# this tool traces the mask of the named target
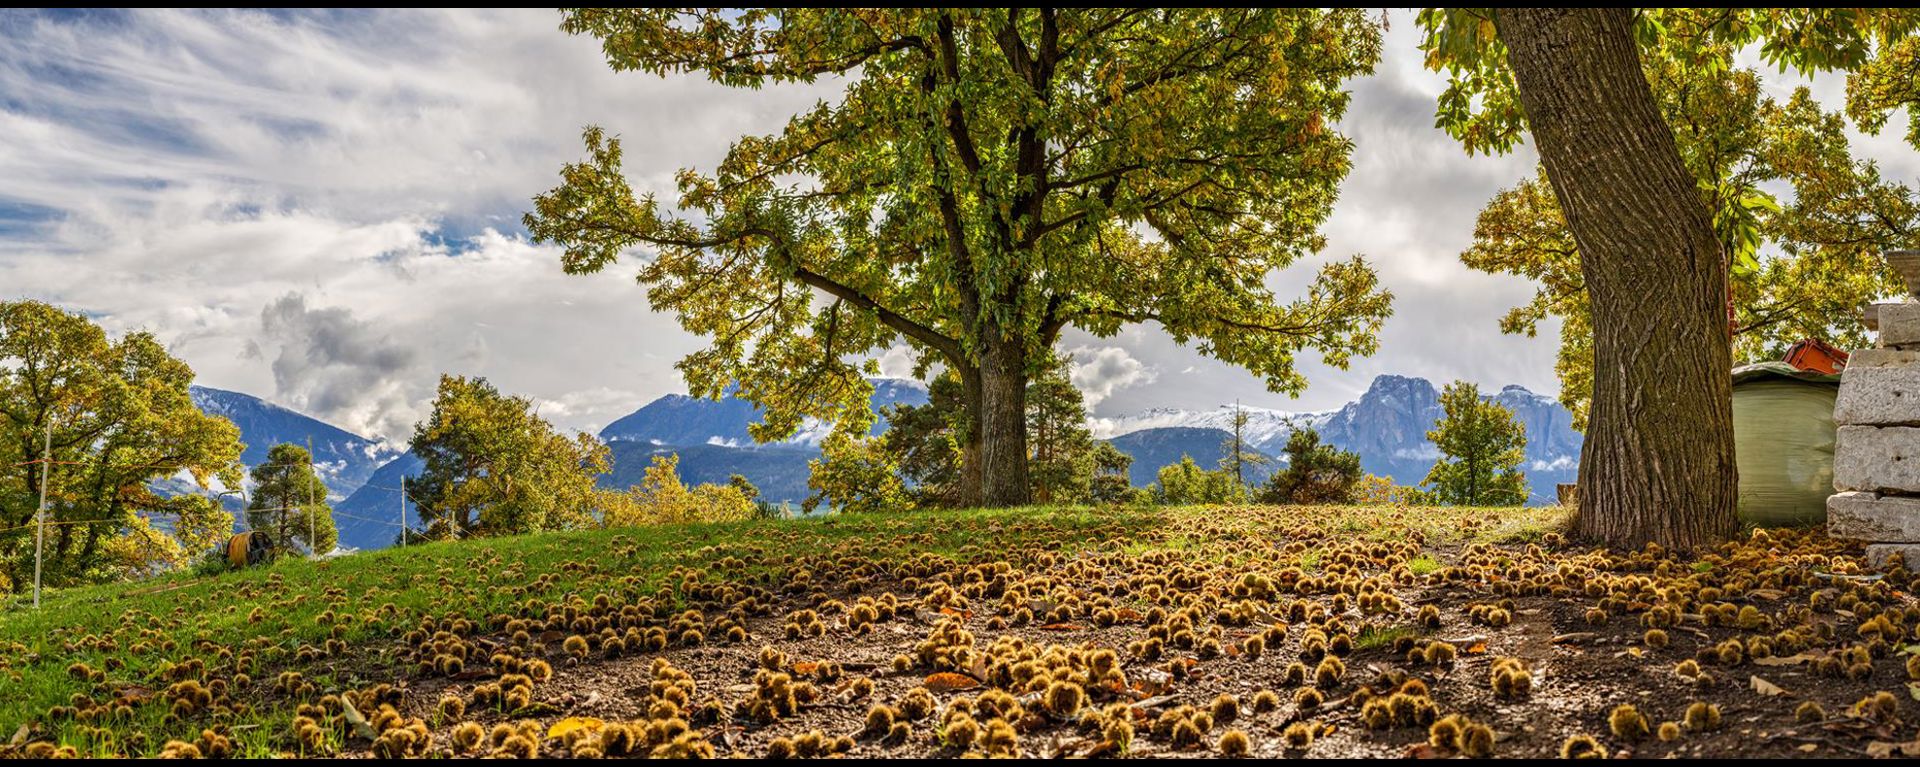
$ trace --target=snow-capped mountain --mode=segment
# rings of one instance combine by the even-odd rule
[[[1440,454],[1425,435],[1443,414],[1437,388],[1426,379],[1391,375],[1378,376],[1361,398],[1335,411],[1293,414],[1275,410],[1249,411],[1256,414],[1247,431],[1249,442],[1262,451],[1280,456],[1293,427],[1315,427],[1324,442],[1359,454],[1364,470],[1409,485],[1420,484]],[[1530,486],[1530,503],[1547,503],[1555,497],[1555,484],[1575,481],[1583,437],[1571,428],[1571,414],[1554,399],[1511,384],[1494,395],[1482,395],[1512,410],[1527,432],[1525,472]],[[1231,428],[1231,405],[1212,411],[1151,410],[1139,415],[1096,422],[1095,426],[1124,451],[1129,443],[1151,443],[1158,446],[1152,461],[1176,450],[1167,443],[1178,442],[1199,462],[1203,454],[1218,456],[1218,430]],[[1150,440],[1141,435],[1166,429],[1207,428],[1204,438],[1166,433]],[[1142,475],[1136,466],[1136,484]]]
[[[264,400],[247,394],[193,385],[189,395],[202,412],[227,418],[239,427],[245,448],[241,460],[249,467],[265,462],[272,447],[284,442],[304,446],[311,444],[316,469],[327,485],[331,501],[350,496],[382,465],[399,453],[380,443]]]
[[[733,395],[731,389],[725,397],[712,400],[677,394],[663,396],[604,427],[598,435],[606,442],[639,442],[666,446],[711,445],[730,447],[745,447],[756,445],[747,428],[760,420],[760,410],[750,403]],[[874,390],[869,403],[877,411],[891,404],[921,405],[928,401],[927,389],[920,381],[901,378],[872,378]],[[830,430],[829,426],[810,420],[785,444],[817,446]],[[884,422],[876,422],[872,433],[884,431]]]
[[[790,441],[763,445],[752,442],[746,428],[760,417],[752,404],[731,396],[714,401],[669,394],[608,425],[599,435],[612,447],[614,468],[600,479],[604,487],[621,488],[637,482],[655,455],[678,453],[682,478],[689,482],[724,482],[729,474],[742,474],[758,486],[767,500],[799,502],[806,496],[807,461],[818,456],[818,443],[827,430],[814,423]],[[309,435],[334,496],[342,544],[356,549],[390,546],[398,531],[400,478],[418,476],[420,459],[247,395],[197,387],[193,394],[204,410],[231,418],[241,427],[248,462],[263,461],[267,449],[281,441],[304,444]],[[1255,482],[1284,464],[1283,449],[1294,428],[1317,429],[1325,442],[1360,454],[1364,470],[1407,484],[1419,484],[1439,454],[1425,436],[1442,413],[1436,387],[1424,379],[1390,375],[1377,377],[1359,399],[1333,411],[1300,412],[1244,407],[1250,420],[1243,434],[1252,448],[1276,458],[1268,467],[1253,469]],[[1188,455],[1203,466],[1216,466],[1232,425],[1233,405],[1207,410],[1156,409],[1126,416],[1091,419],[1089,428],[1135,458],[1129,478],[1140,487],[1152,482],[1159,468]],[[1571,429],[1571,416],[1554,399],[1511,385],[1488,397],[1511,409],[1527,429],[1526,471],[1533,495],[1530,504],[1551,501],[1555,483],[1574,481],[1582,436]],[[928,395],[922,383],[903,379],[876,379],[871,405],[924,404]]]
[[[1232,433],[1236,405],[1223,405],[1212,410],[1202,411],[1161,408],[1150,409],[1137,414],[1108,418],[1094,418],[1089,421],[1095,438],[1108,439],[1148,429],[1174,427],[1213,429]],[[1242,406],[1237,407],[1249,417],[1242,433],[1244,439],[1257,450],[1268,453],[1280,453],[1294,429],[1301,427],[1320,429],[1325,422],[1334,415],[1334,411],[1310,412],[1297,412]]]

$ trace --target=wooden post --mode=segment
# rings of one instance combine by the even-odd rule
[[[53,463],[51,459],[51,416],[45,426],[39,496],[37,518],[34,588],[34,606],[37,610],[41,606],[42,566],[47,510],[47,493],[48,477],[52,469]]]

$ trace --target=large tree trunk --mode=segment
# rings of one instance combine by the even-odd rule
[[[978,421],[980,504],[995,507],[1021,505],[1029,502],[1029,470],[1027,456],[1025,350],[1018,340],[991,338],[982,351],[980,368],[981,394]]]
[[[1585,9],[1501,9],[1495,17],[1539,154],[1578,247],[1593,312],[1595,369],[1591,410],[1581,463],[1576,534],[1618,547],[1655,543],[1689,549],[1726,540],[1736,529],[1737,480],[1732,430],[1726,268],[1709,212],[1654,101],[1640,64],[1628,9]]]
[[[959,372],[963,385],[964,408],[968,427],[961,444],[961,457],[959,469],[957,504],[963,507],[980,506],[983,498],[982,488],[981,451],[983,385],[978,367],[962,367]]]

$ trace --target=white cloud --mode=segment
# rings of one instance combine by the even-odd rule
[[[644,395],[638,392],[601,386],[568,393],[554,399],[541,399],[536,404],[541,415],[551,420],[571,424],[578,430],[594,431],[634,410],[636,402],[645,402]]]
[[[271,361],[277,399],[300,411],[329,414],[334,424],[363,433],[392,434],[402,433],[412,422],[412,403],[404,382],[419,379],[420,356],[412,347],[370,322],[354,318],[352,310],[344,307],[309,308],[302,294],[289,293],[269,304],[261,314],[261,335],[278,348]]]
[[[88,312],[114,332],[148,328],[194,366],[204,384],[264,395],[374,436],[402,438],[444,372],[487,376],[506,391],[533,397],[562,426],[589,430],[683,384],[671,363],[705,344],[649,308],[627,265],[590,278],[563,276],[555,249],[528,244],[517,223],[532,196],[556,184],[559,167],[581,157],[580,127],[597,123],[625,137],[628,173],[638,189],[674,199],[673,174],[682,167],[713,168],[733,138],[776,131],[789,116],[836,92],[835,83],[734,91],[694,78],[611,72],[593,39],[563,35],[553,10],[393,10],[332,12],[145,11],[80,16],[0,11],[0,282],[8,297],[38,298]],[[1354,83],[1355,98],[1341,129],[1355,140],[1354,168],[1326,230],[1330,247],[1272,279],[1282,298],[1296,296],[1324,260],[1366,253],[1397,298],[1377,355],[1340,372],[1307,355],[1299,363],[1312,385],[1298,401],[1265,394],[1254,376],[1179,347],[1155,326],[1129,328],[1105,339],[1070,330],[1062,348],[1085,348],[1074,379],[1106,416],[1158,406],[1204,409],[1239,398],[1250,406],[1325,410],[1355,397],[1380,372],[1553,391],[1554,326],[1533,340],[1499,334],[1497,318],[1532,292],[1525,280],[1475,273],[1457,262],[1479,208],[1494,192],[1532,173],[1532,155],[1472,159],[1431,123],[1441,77],[1422,68],[1412,16],[1396,10],[1378,75]],[[1858,148],[1892,178],[1915,181],[1920,159],[1900,141],[1904,117]],[[905,346],[878,358],[890,376],[911,372]],[[1837,78],[1815,80],[1820,96],[1838,94]]]
[[[487,375],[507,391],[557,402],[591,389],[628,392],[630,402],[567,408],[561,422],[581,429],[683,386],[671,362],[702,344],[647,307],[627,265],[590,279],[562,275],[556,250],[527,244],[517,225],[532,196],[555,184],[560,166],[581,156],[580,128],[595,122],[625,136],[635,186],[672,197],[672,173],[681,166],[713,166],[733,136],[770,131],[834,86],[735,92],[692,78],[613,74],[593,41],[562,34],[554,11],[406,11],[327,13],[139,11],[106,18],[9,13],[0,29],[0,234],[0,281],[12,295],[47,300],[90,313],[115,332],[150,329],[194,366],[202,383],[264,395],[350,427],[397,439],[428,401],[438,372]],[[262,312],[291,293],[311,312],[415,351],[414,365],[334,354],[310,364],[311,339],[262,327]]]
[[[1068,351],[1071,360],[1069,372],[1070,380],[1082,393],[1089,408],[1095,406],[1117,391],[1151,383],[1157,379],[1157,371],[1134,357],[1126,349],[1116,346],[1095,347],[1077,346]]]

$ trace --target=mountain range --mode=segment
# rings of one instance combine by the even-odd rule
[[[715,400],[668,394],[607,425],[599,434],[613,452],[613,469],[600,479],[603,486],[620,489],[637,483],[654,456],[677,453],[681,478],[688,483],[723,482],[735,472],[748,477],[770,502],[798,502],[807,496],[808,461],[817,457],[826,429],[810,421],[792,440],[756,445],[746,430],[760,415],[752,404],[731,395]],[[226,416],[240,426],[248,465],[264,462],[266,451],[279,442],[312,443],[319,468],[327,482],[343,547],[378,548],[392,544],[399,532],[401,478],[418,476],[422,465],[417,457],[246,394],[194,386],[193,398],[205,412]],[[1422,378],[1382,375],[1358,399],[1333,411],[1297,412],[1248,407],[1243,437],[1251,448],[1275,458],[1264,467],[1251,467],[1249,480],[1260,481],[1284,464],[1283,448],[1295,428],[1316,428],[1325,442],[1359,454],[1364,470],[1406,484],[1419,484],[1439,454],[1425,435],[1442,413],[1436,387]],[[1151,484],[1159,468],[1189,456],[1204,467],[1216,466],[1231,433],[1232,407],[1203,411],[1156,409],[1129,416],[1093,419],[1094,432],[1134,458],[1129,477],[1136,486]],[[1511,409],[1527,429],[1526,471],[1534,504],[1551,501],[1556,483],[1574,481],[1582,437],[1571,428],[1570,414],[1553,399],[1513,385],[1487,397]],[[876,378],[872,406],[926,403],[928,393],[918,381]],[[409,504],[408,521],[419,524]]]

